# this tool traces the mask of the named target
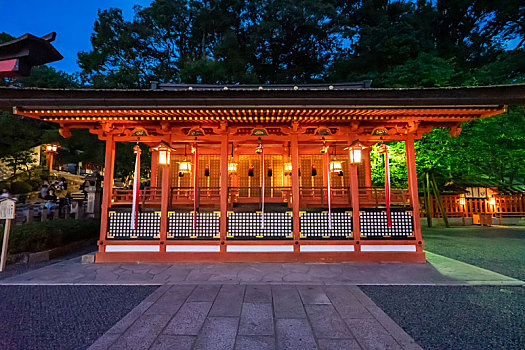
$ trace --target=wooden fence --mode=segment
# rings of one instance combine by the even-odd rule
[[[515,194],[513,195],[495,195],[486,199],[465,198],[461,195],[441,195],[442,201],[448,217],[470,217],[474,214],[490,213],[498,217],[518,217],[525,216],[525,194]],[[432,205],[433,217],[437,218],[442,216],[440,212],[435,198],[433,198]],[[420,198],[421,208],[421,216],[426,216],[423,198]]]

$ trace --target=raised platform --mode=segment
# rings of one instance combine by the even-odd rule
[[[228,241],[225,245],[215,241],[182,241],[163,243],[148,241],[139,241],[129,242],[121,241],[100,245],[94,262],[343,262],[347,261],[366,262],[426,262],[422,242],[410,241],[315,241],[297,242],[281,240],[277,241]]]

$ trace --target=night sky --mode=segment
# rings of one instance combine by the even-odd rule
[[[135,4],[145,6],[150,4],[152,0],[38,0],[0,0],[0,32],[5,32],[15,37],[28,33],[38,36],[42,36],[51,32],[55,31],[57,36],[53,44],[64,57],[63,60],[49,64],[49,66],[71,73],[79,70],[77,63],[77,51],[87,51],[91,49],[90,38],[98,9],[121,8],[126,19],[132,19],[134,13],[133,8]]]

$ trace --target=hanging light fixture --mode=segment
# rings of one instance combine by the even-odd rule
[[[327,153],[329,148],[326,144],[326,142],[324,136],[322,138],[323,145],[320,151],[322,154]]]
[[[336,146],[334,144],[334,160],[332,161],[330,161],[330,171],[336,173],[341,173],[342,171],[342,162],[337,160],[336,150]]]
[[[284,163],[284,175],[287,176],[291,175],[292,171],[292,164],[290,160],[290,155],[291,157],[290,151],[291,153],[290,146],[290,141],[288,144],[288,161]]]
[[[232,141],[231,154],[231,159],[232,161],[228,163],[228,172],[231,176],[232,175],[237,173],[237,168],[238,164],[237,163],[233,161],[234,153],[233,155],[234,149],[234,145]]]
[[[191,169],[192,167],[191,162],[189,162],[187,161],[186,144],[185,145],[185,155],[184,160],[183,162],[179,162],[179,176],[181,177],[185,175],[183,174],[187,174],[191,173]]]
[[[350,146],[345,149],[349,149],[349,160],[350,164],[360,164],[362,160],[362,150],[366,148],[366,147],[362,145],[359,141],[360,140],[355,140]]]

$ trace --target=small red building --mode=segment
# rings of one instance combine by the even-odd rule
[[[0,108],[14,107],[14,113],[59,124],[62,136],[68,137],[72,129],[88,129],[106,143],[106,153],[101,227],[97,262],[138,261],[402,261],[425,262],[420,224],[414,141],[435,127],[447,127],[453,135],[460,133],[460,122],[504,113],[508,104],[525,104],[525,85],[485,87],[415,89],[371,89],[367,83],[348,84],[250,86],[246,85],[215,86],[155,84],[151,90],[68,90],[0,88]],[[116,142],[138,142],[148,145],[152,153],[151,187],[140,190],[136,228],[131,225],[133,191],[112,188]],[[390,190],[371,187],[369,147],[384,141],[405,141],[409,188]]]

